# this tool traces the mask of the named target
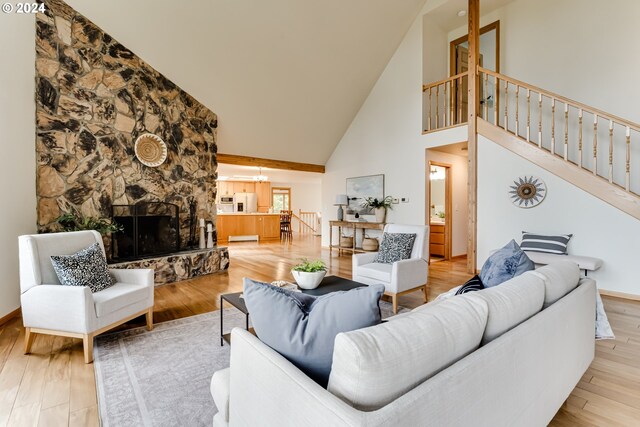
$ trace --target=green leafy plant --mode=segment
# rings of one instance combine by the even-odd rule
[[[362,205],[363,207],[368,208],[384,208],[393,209],[392,204],[393,197],[388,196],[379,200],[376,198],[370,197],[366,198]]]
[[[439,213],[438,211],[436,215],[440,218],[444,219],[445,217],[445,212],[441,211]]]
[[[116,232],[124,230],[122,226],[106,218],[99,218],[82,216],[72,213],[66,213],[59,216],[55,221],[62,226],[63,231],[69,231],[92,230],[98,231],[102,235]]]
[[[302,258],[301,263],[294,266],[293,269],[295,271],[313,273],[313,272],[326,271],[327,269],[325,262],[319,259],[314,261],[310,261],[306,258]]]

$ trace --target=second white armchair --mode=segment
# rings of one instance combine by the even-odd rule
[[[425,303],[427,301],[428,257],[428,247],[429,227],[420,225],[387,224],[384,229],[384,233],[403,233],[416,234],[410,258],[389,264],[375,262],[377,252],[352,255],[352,276],[354,281],[366,284],[373,284],[380,283],[385,285],[385,295],[391,296],[394,314],[397,312],[398,302],[398,296],[417,291],[422,291]]]

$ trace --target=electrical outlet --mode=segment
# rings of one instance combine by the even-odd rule
[[[392,198],[392,204],[399,204],[399,199],[397,198]]]
[[[401,197],[401,202],[403,203],[407,203],[409,202],[409,198],[407,197],[403,197],[402,199]]]

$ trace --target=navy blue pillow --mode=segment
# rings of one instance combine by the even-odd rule
[[[502,283],[527,271],[535,269],[535,265],[519,247],[515,240],[511,240],[508,244],[491,255],[484,264],[479,276],[485,288],[493,287]]]
[[[460,295],[468,292],[477,291],[484,289],[484,286],[479,276],[476,275],[470,279],[456,291],[455,295]]]
[[[351,331],[379,324],[382,320],[378,302],[384,291],[384,285],[378,284],[345,291],[335,292],[318,297],[287,290],[264,283],[244,278],[244,298],[256,333],[260,340],[282,355],[320,385],[326,387],[331,369],[335,337],[338,333]]]

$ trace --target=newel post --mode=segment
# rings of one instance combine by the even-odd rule
[[[477,267],[477,113],[479,109],[479,77],[478,73],[479,53],[479,0],[468,0],[468,115],[468,211],[469,215],[468,222],[468,238],[467,261],[468,273],[475,274]]]

